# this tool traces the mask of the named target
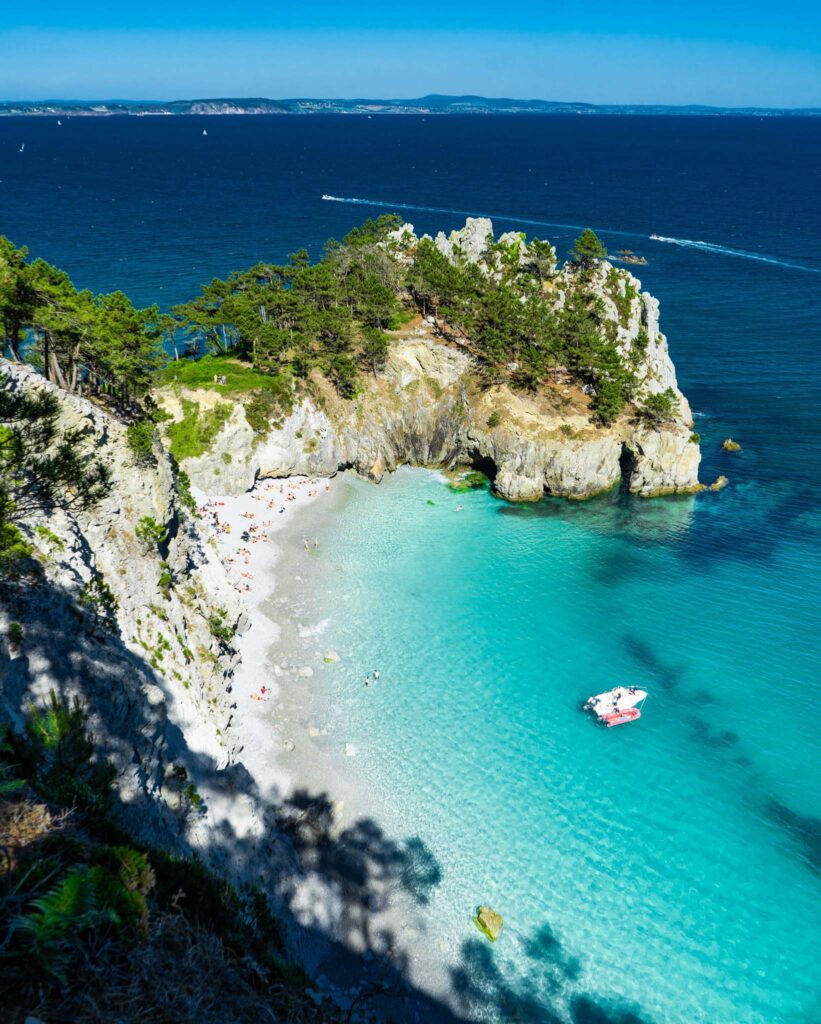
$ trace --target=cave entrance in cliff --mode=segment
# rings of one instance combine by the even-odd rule
[[[471,460],[471,468],[475,471],[482,472],[493,484],[497,474],[497,467],[495,461],[489,457],[483,456],[476,452],[473,452]]]
[[[623,443],[619,462],[621,477],[621,490],[625,491],[629,491],[630,482],[636,470],[637,462],[635,454]]]

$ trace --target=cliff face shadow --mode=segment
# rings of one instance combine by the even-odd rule
[[[242,763],[221,767],[209,756],[189,748],[180,729],[165,717],[175,702],[161,678],[115,634],[102,635],[74,608],[72,596],[44,580],[29,588],[2,587],[0,601],[11,618],[25,623],[24,653],[13,659],[0,647],[0,716],[21,732],[32,703],[40,704],[52,688],[64,701],[80,695],[100,756],[113,759],[128,785],[115,796],[111,816],[126,826],[136,842],[156,846],[177,857],[198,859],[238,885],[253,884],[269,896],[292,955],[304,959],[315,977],[321,976],[336,990],[342,1021],[352,1005],[357,1012],[377,1013],[379,1019],[457,1021],[450,1007],[418,990],[406,980],[407,959],[385,913],[393,897],[424,906],[443,874],[433,853],[416,837],[398,841],[388,837],[374,821],[364,818],[338,829],[333,806],[325,795],[299,791],[291,797],[266,802]],[[174,811],[159,795],[168,778],[164,766],[181,763],[204,800],[199,810]],[[222,809],[244,803],[249,808],[248,825],[258,818],[263,828],[238,828],[242,817]],[[165,691],[167,705],[149,701],[141,688],[146,684]],[[22,1019],[28,1008],[19,1006],[12,1010]]]

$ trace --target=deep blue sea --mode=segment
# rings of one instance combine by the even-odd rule
[[[452,966],[452,998],[489,1021],[807,1024],[821,1020],[821,765],[818,736],[821,719],[821,119],[594,117],[327,117],[0,120],[0,231],[68,271],[77,284],[97,290],[123,289],[141,303],[181,301],[210,277],[339,237],[366,216],[397,209],[422,232],[460,226],[464,212],[492,214],[497,231],[520,227],[567,249],[579,226],[596,227],[611,248],[630,247],[650,260],[635,272],[661,303],[661,323],[702,437],[704,481],[726,472],[731,484],[720,494],[645,502],[619,495],[580,505],[554,501],[516,509],[483,492],[456,497],[431,473],[402,473],[380,487],[357,483],[323,546],[329,641],[344,655],[338,673],[320,676],[332,698],[327,725],[356,744],[355,767],[370,783],[375,809],[397,834],[420,836],[440,864],[444,879],[432,898],[430,942]],[[578,710],[579,699],[623,681],[639,683],[651,692],[640,723],[616,730],[597,730]],[[507,926],[496,946],[476,946],[469,913],[484,900],[503,912]],[[361,667],[379,664],[385,682],[370,693],[361,688]],[[744,445],[734,457],[719,449],[727,435]],[[381,204],[322,201],[322,193]]]

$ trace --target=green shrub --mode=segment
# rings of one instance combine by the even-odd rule
[[[18,622],[11,622],[9,625],[7,634],[9,643],[17,646],[21,645],[23,638],[23,626]]]
[[[156,463],[154,452],[154,444],[156,433],[154,423],[148,419],[142,419],[130,424],[127,428],[126,433],[127,442],[136,463],[141,466],[150,466]]]
[[[649,423],[656,425],[672,420],[677,412],[678,404],[676,395],[672,388],[668,387],[664,392],[651,394],[646,399],[643,407],[638,412],[639,417]]]
[[[181,420],[168,424],[167,434],[171,452],[178,462],[201,456],[211,449],[222,427],[231,415],[232,406],[224,402],[219,403],[212,409],[202,411],[197,402],[182,398],[183,416]]]
[[[198,512],[196,501],[191,491],[190,477],[185,471],[181,469],[172,454],[172,465],[176,477],[177,491],[180,503],[187,511],[196,516]]]
[[[0,519],[0,576],[16,576],[24,572],[30,566],[33,553],[32,548],[16,525]]]
[[[497,410],[493,410],[488,418],[487,423],[488,428],[493,429],[497,427],[501,424],[501,415]]]
[[[65,546],[63,541],[59,537],[59,536],[47,527],[43,525],[38,525],[34,531],[38,538],[49,545],[56,550],[63,551]]]
[[[173,584],[173,578],[171,573],[166,569],[164,569],[159,579],[159,587],[163,595],[164,599],[168,600],[170,596],[170,592]]]
[[[692,432],[689,439],[690,443],[699,444],[701,440],[700,434],[697,432]]]
[[[74,959],[79,957],[81,944],[91,933],[117,930],[127,926],[137,926],[144,931],[147,923],[148,910],[146,896],[154,884],[154,877],[145,855],[126,847],[114,847],[108,854],[111,865],[80,865],[72,868],[65,877],[43,896],[31,901],[29,911],[17,918],[16,927],[38,962],[44,969],[65,984],[69,967]]]
[[[79,602],[82,607],[92,610],[109,628],[113,628],[115,624],[116,613],[118,608],[118,600],[101,574],[97,574],[84,584],[79,595]]]
[[[234,637],[234,629],[226,623],[227,609],[220,609],[212,614],[209,619],[209,628],[211,635],[221,643],[226,646],[230,644]]]
[[[253,431],[259,435],[265,435],[273,428],[280,427],[285,417],[290,413],[293,403],[293,388],[291,378],[281,373],[279,376],[269,378],[269,384],[263,389],[256,390],[245,404],[244,408],[246,420]]]
[[[141,541],[147,550],[161,546],[168,538],[168,531],[164,526],[149,516],[145,516],[140,519],[138,524],[135,528],[135,535],[139,541]]]
[[[68,804],[76,803],[93,808],[105,808],[111,799],[110,786],[115,772],[109,762],[93,760],[95,752],[94,737],[86,731],[84,710],[77,696],[71,703],[57,697],[56,692],[51,689],[48,703],[43,709],[32,705],[27,723],[27,732],[32,745],[27,754],[31,761],[33,781],[42,794],[50,799]]]
[[[609,294],[617,309],[621,327],[627,327],[633,306],[633,301],[639,294],[638,289],[629,282],[617,268],[613,267],[608,271],[606,282]]]

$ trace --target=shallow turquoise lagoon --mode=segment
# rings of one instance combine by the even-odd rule
[[[805,572],[811,548],[787,542],[759,563],[710,546],[713,518],[734,515],[743,535],[745,507],[760,515],[767,496],[737,493],[644,502],[617,495],[577,506],[558,501],[514,509],[483,491],[456,495],[436,473],[406,470],[376,486],[355,480],[326,532],[316,570],[324,592],[316,611],[330,620],[325,636],[344,659],[316,683],[331,697],[328,726],[357,747],[351,770],[364,776],[370,808],[395,837],[420,836],[444,873],[430,903],[426,943],[451,961],[453,998],[491,1020],[584,1020],[585,999],[630,1010],[643,1022],[807,1022],[819,1019],[817,953],[821,931],[818,897],[819,850],[812,840],[821,792],[821,767],[814,755],[820,708],[808,691],[818,673],[815,577]],[[618,683],[637,683],[651,692],[640,722],[616,729],[599,728],[578,710],[584,697]],[[506,918],[503,937],[495,946],[483,945],[469,919],[478,902],[488,902]],[[379,667],[380,684],[366,690],[361,677]]]

